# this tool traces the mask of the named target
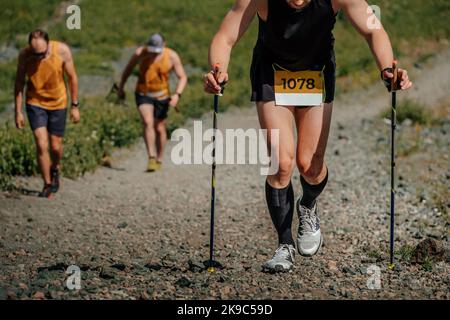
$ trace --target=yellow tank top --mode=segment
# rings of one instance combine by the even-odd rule
[[[56,110],[65,109],[67,106],[67,91],[64,79],[63,61],[62,60],[58,53],[59,47],[59,42],[54,41],[50,41],[50,55],[46,58],[42,60],[39,60],[31,58],[26,64],[26,73],[28,78],[26,96],[26,103],[30,105],[37,106],[50,110]]]
[[[164,47],[161,59],[155,61],[148,57],[141,60],[140,65],[139,79],[137,83],[136,92],[143,94],[149,94],[156,98],[165,98],[170,96],[169,79],[169,74],[171,69],[170,62],[170,49]]]

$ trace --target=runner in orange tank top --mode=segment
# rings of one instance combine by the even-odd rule
[[[15,120],[17,128],[22,129],[24,125],[24,118],[22,110],[24,89],[26,84],[26,93],[25,98],[27,115],[33,132],[37,148],[38,163],[44,182],[44,187],[40,196],[50,198],[59,190],[59,175],[63,150],[63,139],[65,128],[68,96],[64,77],[65,73],[68,79],[72,104],[70,115],[72,122],[78,123],[80,119],[78,97],[78,81],[70,49],[66,44],[55,41],[50,41],[47,33],[41,30],[37,30],[29,34],[29,45],[20,52],[15,85]],[[49,145],[51,150],[51,157],[49,150]]]
[[[123,73],[119,88],[119,96],[125,97],[124,87],[135,66],[139,64],[139,75],[136,87],[135,94],[136,103],[144,126],[144,138],[146,145],[149,158],[147,168],[147,172],[153,172],[161,168],[164,149],[167,142],[166,120],[169,106],[177,109],[177,105],[187,83],[187,77],[179,56],[175,51],[166,47],[164,39],[161,34],[154,34],[150,38],[146,45],[138,47],[130,60]],[[169,77],[171,71],[174,71],[178,79],[178,83],[174,94],[170,94]]]

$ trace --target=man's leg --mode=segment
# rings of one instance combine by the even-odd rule
[[[332,111],[333,103],[328,103],[320,107],[304,108],[296,109],[295,116],[298,135],[297,154],[296,160],[298,168],[301,174],[301,179],[303,190],[303,196],[300,203],[310,209],[314,207],[317,198],[325,187],[328,177],[328,170],[324,160],[331,123]]]
[[[318,252],[322,244],[322,235],[320,227],[320,222],[316,200],[325,188],[328,180],[328,171],[324,159],[330,127],[333,103],[327,103],[320,107],[303,108],[295,110],[295,116],[298,135],[297,154],[297,163],[301,176],[301,181],[303,192],[302,198],[297,202],[297,212],[299,216],[299,227],[297,237],[297,248],[300,254],[306,256],[312,256]]]
[[[278,160],[279,168],[276,174],[268,176],[266,186],[266,197],[268,208],[279,238],[279,244],[294,244],[291,231],[294,206],[294,197],[291,182],[291,177],[294,167],[294,134],[292,128],[293,119],[292,108],[276,106],[274,102],[259,102],[257,107],[261,128],[267,130],[268,136],[268,150],[274,149],[278,149]],[[279,139],[277,141],[272,138],[272,130],[279,130]]]
[[[155,144],[155,139],[154,116],[154,106],[151,104],[143,104],[139,106],[139,111],[144,128],[144,138],[149,158],[155,158],[157,154]]]
[[[52,169],[59,170],[61,166],[61,162],[63,154],[63,139],[65,131],[66,120],[67,116],[67,108],[62,110],[50,111],[48,113],[48,126],[47,126],[50,138],[50,147],[52,159]]]
[[[167,142],[167,138],[166,121],[164,120],[156,119],[155,125],[156,137],[157,157],[157,161],[161,163],[164,155],[164,150]]]
[[[33,133],[35,139],[37,155],[37,160],[40,171],[45,184],[46,185],[51,185],[51,177],[50,173],[51,163],[51,159],[49,151],[49,137],[48,132],[46,127],[41,127],[34,130]]]
[[[268,176],[265,191],[267,204],[272,221],[278,234],[278,238],[279,246],[272,258],[263,265],[264,269],[271,272],[287,271],[292,268],[294,261],[295,248],[291,230],[293,217],[294,205],[294,194],[291,182],[291,178],[294,167],[294,134],[292,129],[293,117],[293,112],[292,108],[276,106],[274,102],[258,102],[257,107],[260,124],[262,129],[267,129],[267,146],[270,153],[274,149],[279,155],[271,154],[272,161],[278,161],[278,171],[275,175]],[[273,130],[278,130],[279,135],[279,139],[274,139]],[[277,156],[279,159],[272,159]]]
[[[50,146],[52,158],[51,173],[51,191],[54,193],[58,192],[60,187],[60,176],[61,162],[63,154],[63,137],[50,134]]]

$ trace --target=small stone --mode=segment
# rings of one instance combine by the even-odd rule
[[[428,259],[432,259],[435,262],[444,260],[446,252],[441,243],[431,238],[427,238],[418,244],[413,251],[412,256],[411,262],[415,263],[422,264]]]
[[[203,271],[204,269],[205,271],[205,267],[203,263],[203,262],[193,259],[189,259],[188,264],[188,268],[191,272],[198,273]]]
[[[17,256],[26,256],[27,254],[25,250],[23,249],[21,249],[13,253]]]
[[[145,265],[145,268],[147,268],[153,271],[158,271],[162,269],[162,265],[159,263],[154,262],[150,262]]]
[[[26,284],[22,283],[20,283],[19,286],[21,289],[26,291],[27,289],[28,291],[28,286]]]
[[[118,263],[111,265],[111,269],[112,268],[116,269],[120,271],[124,271],[126,269],[126,265],[121,263]]]
[[[329,270],[333,271],[337,271],[338,270],[337,263],[338,262],[334,261],[331,260],[327,262],[327,266]]]
[[[182,277],[178,280],[176,281],[175,285],[182,287],[190,287],[193,283],[192,281],[183,276],[184,277]]]
[[[110,280],[115,278],[115,273],[114,269],[107,267],[103,267],[100,272],[99,277],[106,280]]]
[[[44,300],[45,298],[45,294],[42,292],[39,291],[37,292],[33,295],[34,300],[35,299],[40,300]]]
[[[346,266],[342,268],[343,273],[344,273],[352,275],[356,275],[356,273],[354,269],[350,267]]]
[[[226,298],[231,293],[233,289],[231,286],[224,286],[224,287],[220,289],[220,292],[222,296],[222,298]]]
[[[62,294],[63,293],[54,290],[50,290],[49,292],[50,298],[54,300],[58,300]]]
[[[295,283],[292,283],[291,287],[294,289],[299,290],[297,289],[301,289],[301,284],[297,282],[293,282]]]
[[[123,229],[127,227],[129,225],[125,222],[122,222],[118,224],[117,227],[119,229]]]

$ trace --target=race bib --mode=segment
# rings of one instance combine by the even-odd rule
[[[274,85],[276,105],[289,106],[317,106],[323,104],[324,90],[323,72],[319,71],[313,71],[309,70],[292,72],[288,71],[275,71],[275,78]]]

